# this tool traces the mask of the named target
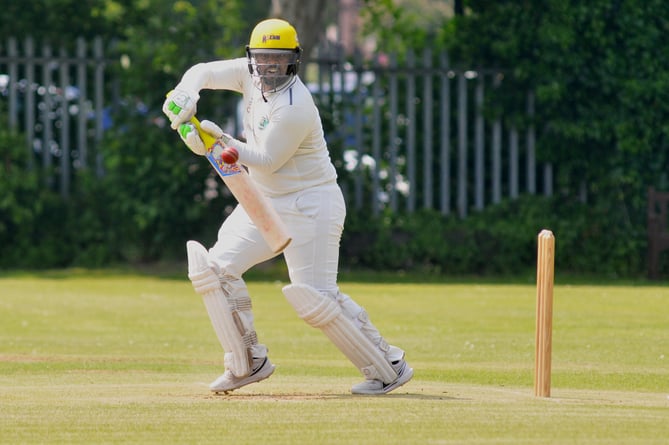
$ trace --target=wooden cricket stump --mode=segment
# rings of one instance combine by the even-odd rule
[[[554,275],[555,239],[551,230],[542,230],[538,236],[537,275],[536,327],[536,334],[534,388],[535,397],[550,397],[551,383],[552,323]]]

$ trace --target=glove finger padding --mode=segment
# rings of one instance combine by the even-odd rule
[[[199,155],[205,155],[207,151],[207,148],[204,143],[200,137],[196,128],[192,123],[188,123],[184,124],[181,124],[178,129],[178,132],[182,140],[190,150]]]
[[[227,146],[229,142],[232,137],[228,134],[223,131],[218,125],[211,121],[207,120],[203,120],[200,124],[200,128],[204,131],[209,134],[216,139],[220,139],[223,144]]]
[[[199,94],[180,89],[176,89],[169,93],[163,105],[162,109],[163,113],[167,116],[171,123],[171,129],[177,129],[182,124],[190,120],[195,115],[197,107],[197,102],[199,99]]]
[[[200,124],[201,129],[212,136],[216,139],[220,138],[223,134],[223,130],[219,126],[213,122],[208,120],[203,120]]]

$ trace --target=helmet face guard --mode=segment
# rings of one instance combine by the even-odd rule
[[[249,73],[257,79],[262,92],[271,92],[276,91],[283,86],[288,84],[291,79],[298,74],[302,50],[299,44],[296,31],[288,22],[278,19],[269,19],[259,23],[252,32],[249,43],[246,48]]]
[[[294,49],[255,49],[247,47],[246,51],[248,63],[248,67],[250,74],[259,79],[263,92],[274,92],[298,74],[300,61],[301,52],[300,48]]]

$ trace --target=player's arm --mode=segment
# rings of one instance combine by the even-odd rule
[[[196,64],[187,70],[178,84],[167,96],[162,109],[170,121],[172,129],[177,129],[182,124],[187,122],[196,114],[199,97],[199,92],[203,89],[209,89],[228,90],[241,92],[243,88],[244,76],[248,77],[248,69],[244,58],[225,60]]]
[[[196,118],[191,118],[191,120],[179,126],[178,132],[182,140],[189,149],[198,155],[205,156],[218,139],[226,152],[230,148],[234,149],[236,159],[232,162],[237,162],[239,158],[239,152],[246,150],[246,144],[236,139],[224,132],[218,125],[211,121],[205,120],[198,122]]]
[[[304,121],[304,116],[295,109],[285,108],[283,113],[275,113],[266,130],[266,137],[262,146],[255,146],[238,140],[225,133],[213,122],[205,120],[201,122],[201,129],[215,139],[220,139],[224,146],[236,148],[239,156],[239,162],[244,165],[268,172],[274,172],[283,166],[295,153],[304,139],[309,127]],[[194,152],[201,155],[206,154],[207,145],[189,123],[180,125],[179,132],[186,145]]]
[[[273,115],[265,131],[266,135],[261,146],[255,146],[250,143],[244,144],[233,139],[228,143],[239,151],[239,159],[242,164],[267,172],[274,172],[283,166],[295,153],[305,138],[310,126],[305,121],[306,114],[300,112],[299,108],[287,107]]]

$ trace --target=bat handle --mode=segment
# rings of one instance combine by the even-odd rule
[[[200,137],[204,143],[207,148],[211,148],[215,144],[216,140],[214,137],[202,130],[199,120],[194,116],[189,120],[195,127]]]

